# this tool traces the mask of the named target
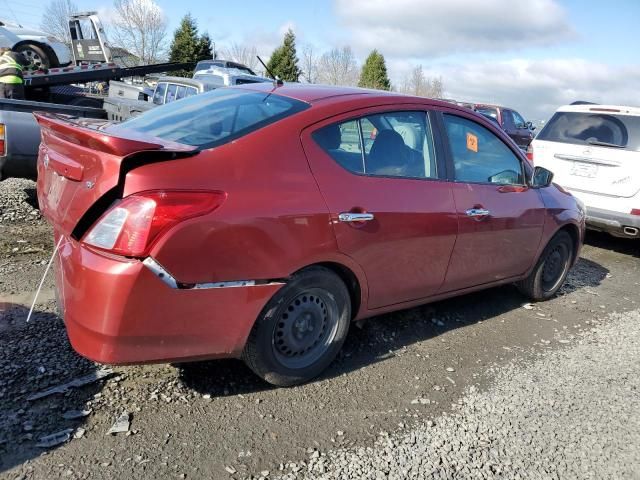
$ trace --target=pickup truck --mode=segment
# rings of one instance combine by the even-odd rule
[[[272,79],[251,74],[244,70],[236,67],[229,68],[211,64],[214,62],[198,62],[193,78],[168,76],[158,78],[154,91],[146,99],[132,98],[127,88],[119,82],[110,82],[109,95],[104,101],[104,108],[107,112],[109,120],[120,122],[136,116],[157,106],[166,104],[170,102],[212,90],[216,88],[251,83],[272,82]]]
[[[84,118],[91,118],[106,119],[107,115],[103,109],[87,107],[62,105],[40,102],[6,99],[0,99],[0,179],[7,177],[35,178],[36,172],[36,163],[40,139],[40,128],[33,115],[34,111],[54,113]]]

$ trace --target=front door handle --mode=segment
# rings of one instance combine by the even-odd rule
[[[470,217],[485,217],[490,215],[490,211],[486,209],[482,208],[472,208],[465,211],[466,215]]]
[[[356,213],[347,212],[338,214],[338,220],[341,222],[348,222],[346,223],[355,222],[359,222],[370,221],[374,220],[374,215],[371,213]]]

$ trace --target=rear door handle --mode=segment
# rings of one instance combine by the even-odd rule
[[[371,213],[356,213],[347,212],[338,214],[338,220],[341,222],[357,222],[372,221],[376,217]]]
[[[485,217],[490,215],[490,211],[486,209],[482,208],[472,208],[465,211],[466,215],[470,217]]]

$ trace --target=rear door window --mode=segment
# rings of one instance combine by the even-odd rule
[[[169,84],[167,90],[166,98],[164,103],[168,103],[172,102],[177,99],[177,95],[178,85],[176,84]]]
[[[121,129],[129,129],[167,140],[203,148],[211,148],[227,142],[308,108],[307,103],[275,94],[228,88],[211,91],[152,109],[139,116],[112,127],[114,131]]]
[[[182,85],[180,85],[177,87],[176,94],[176,101],[185,97],[186,89],[186,87]]]
[[[437,178],[436,158],[431,128],[428,115],[424,112],[416,111],[404,111],[372,115],[326,126],[313,133],[313,138],[336,162],[353,173],[368,175],[415,178]]]
[[[167,83],[161,82],[159,83],[158,83],[154,92],[153,99],[153,103],[157,105],[161,105],[164,104],[165,95],[167,87]]]
[[[445,114],[444,119],[447,135],[452,156],[456,181],[474,183],[487,183],[524,185],[523,167],[519,159],[507,145],[489,130],[473,121],[454,115]]]
[[[565,112],[556,112],[536,138],[542,140],[581,145],[591,145],[616,148],[624,148],[635,151],[640,151],[640,116],[620,115],[606,113]]]

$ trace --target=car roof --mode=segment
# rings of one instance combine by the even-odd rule
[[[565,105],[557,109],[558,112],[570,112],[593,113],[616,113],[626,115],[640,116],[640,107],[613,105],[585,104],[581,104],[577,105]]]
[[[275,87],[273,83],[255,83],[232,87],[263,92],[269,92],[302,101],[306,103],[315,103],[325,99],[343,96],[351,96],[355,95],[364,96],[371,96],[371,98],[409,98],[425,100],[423,97],[414,97],[386,91],[366,89],[362,88],[312,84],[288,83]],[[434,103],[446,103],[434,100]]]

